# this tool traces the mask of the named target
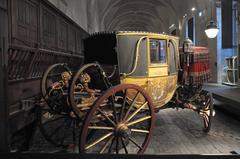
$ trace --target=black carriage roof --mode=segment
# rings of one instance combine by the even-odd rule
[[[116,49],[116,32],[98,32],[100,33],[96,33],[92,34],[84,40],[84,63],[89,63],[97,61],[102,64],[107,64],[116,65],[117,63],[117,53],[115,47]]]
[[[142,36],[149,35],[165,35],[163,34],[153,32],[135,31],[114,31],[112,32],[99,32],[91,34],[90,36],[85,39],[84,40],[84,55],[85,59],[84,61],[85,63],[89,63],[97,61],[102,64],[105,64],[116,65],[118,60],[117,59],[117,53],[116,48],[117,44],[117,40],[116,38],[117,34],[124,35],[122,34],[140,35],[144,35]]]

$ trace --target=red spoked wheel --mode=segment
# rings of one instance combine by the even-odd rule
[[[137,153],[139,154],[144,153],[149,143],[153,128],[154,124],[154,110],[152,102],[150,96],[146,93],[144,89],[136,85],[128,84],[122,84],[111,88],[104,93],[94,104],[86,117],[85,121],[82,128],[80,136],[79,148],[80,152],[85,153],[113,153],[117,154],[122,153],[128,154]],[[88,136],[93,130],[95,135],[88,139]]]

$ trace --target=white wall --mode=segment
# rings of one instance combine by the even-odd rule
[[[49,1],[74,21],[86,31],[91,33],[99,30],[98,11],[98,1],[92,0],[49,0]]]

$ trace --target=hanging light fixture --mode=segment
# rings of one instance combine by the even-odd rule
[[[215,38],[217,35],[219,31],[219,29],[217,27],[216,23],[212,20],[210,21],[209,21],[206,27],[205,32],[209,39],[210,38]]]
[[[213,13],[212,15],[213,9],[212,8],[214,7],[211,7],[211,19],[207,24],[205,31],[206,34],[208,38],[215,38],[217,35],[219,31],[218,27],[217,29],[217,24],[216,23],[213,19]]]

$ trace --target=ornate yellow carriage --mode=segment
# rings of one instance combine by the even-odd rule
[[[179,39],[175,37],[161,34],[144,32],[116,32],[112,33],[101,33],[93,34],[84,41],[85,63],[78,71],[73,72],[68,68],[66,64],[56,64],[49,67],[43,76],[41,84],[42,94],[46,104],[42,103],[39,108],[39,117],[40,129],[47,140],[58,146],[69,146],[76,143],[79,138],[79,152],[102,153],[143,153],[146,149],[149,142],[154,125],[154,113],[163,108],[173,108],[178,107],[191,109],[200,114],[204,122],[204,132],[210,131],[211,118],[213,115],[212,95],[201,89],[201,84],[187,84],[182,82],[178,82],[178,78],[181,74],[180,65],[180,60],[178,47]],[[69,137],[74,140],[69,142]]]

